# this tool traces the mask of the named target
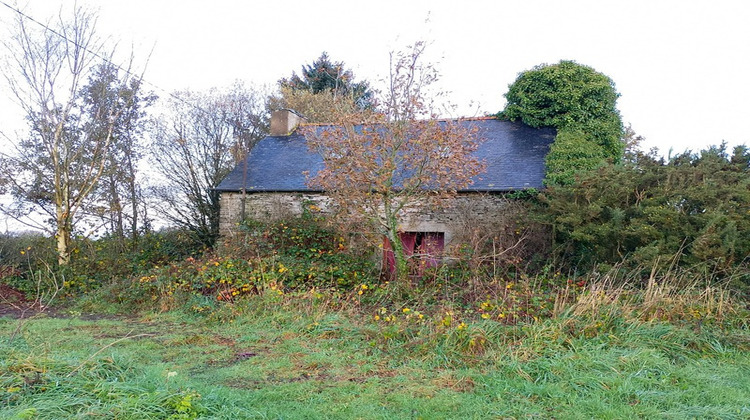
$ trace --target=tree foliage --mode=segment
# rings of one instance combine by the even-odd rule
[[[372,109],[362,110],[357,105],[350,97],[337,95],[330,91],[315,93],[309,90],[295,90],[288,87],[280,87],[281,97],[272,98],[271,103],[271,109],[291,109],[303,116],[308,123],[330,123],[336,120],[338,114],[360,114],[363,121],[367,119],[367,114],[372,113]]]
[[[325,166],[310,182],[313,186],[321,188],[330,194],[342,212],[364,219],[375,231],[388,238],[395,253],[398,276],[405,278],[407,267],[399,233],[401,219],[408,208],[427,204],[427,200],[445,197],[469,185],[472,178],[483,169],[483,165],[471,154],[478,147],[478,140],[468,126],[455,121],[439,121],[424,95],[425,89],[437,79],[437,72],[433,67],[420,63],[425,44],[416,43],[409,52],[395,55],[390,73],[390,83],[380,105],[382,113],[372,114],[367,124],[359,125],[360,115],[339,114],[335,126],[307,129],[308,147],[322,154]]]
[[[570,61],[562,61],[553,65],[540,65],[519,75],[506,94],[507,104],[499,116],[513,120],[518,119],[533,127],[556,127],[560,134],[553,146],[548,161],[550,167],[548,183],[571,181],[570,173],[592,168],[592,159],[599,157],[601,162],[607,159],[617,162],[623,157],[624,145],[621,139],[623,132],[623,126],[616,102],[619,96],[611,79],[589,67]]]
[[[546,158],[546,175],[545,182],[550,185],[568,185],[574,182],[578,173],[596,169],[605,162],[607,157],[603,149],[591,140],[590,136],[578,129],[565,129],[559,131],[552,146]]]
[[[355,82],[353,73],[350,69],[346,69],[344,62],[332,62],[327,53],[323,52],[319,58],[309,65],[303,65],[300,77],[295,72],[289,79],[281,79],[279,83],[280,87],[287,87],[295,91],[309,91],[315,94],[330,92],[339,95],[352,97],[360,109],[370,108],[373,94],[367,81]]]
[[[666,160],[655,155],[638,152],[630,154],[622,165],[607,165],[582,176],[576,184],[551,187],[543,195],[549,219],[555,230],[558,255],[569,267],[583,270],[593,268],[598,264],[618,264],[663,269],[675,264],[690,267],[702,267],[711,272],[729,276],[737,266],[748,264],[750,255],[750,153],[745,146],[736,147],[731,155],[723,144],[695,153],[687,152]]]
[[[261,92],[237,84],[225,91],[214,89],[206,93],[186,92],[177,93],[170,103],[170,112],[160,117],[154,127],[153,162],[166,182],[154,190],[160,202],[158,211],[173,223],[194,233],[199,241],[209,248],[213,246],[219,234],[219,193],[213,190],[233,168],[236,163],[242,161],[248,150],[268,132],[268,114],[265,102],[266,96]]]
[[[156,96],[152,94],[141,95],[141,83],[139,79],[123,80],[117,66],[109,63],[103,63],[96,68],[82,94],[83,105],[88,115],[113,115],[116,120],[103,122],[101,118],[92,119],[91,131],[100,131],[103,137],[110,123],[115,123],[111,133],[112,142],[108,155],[105,159],[103,172],[93,193],[96,202],[91,211],[99,216],[110,234],[122,240],[129,235],[134,247],[139,233],[139,228],[147,225],[145,201],[138,177],[138,165],[143,155],[143,145],[140,140],[145,130],[145,109],[156,101]]]
[[[0,172],[15,200],[11,207],[3,207],[4,211],[19,220],[47,230],[56,237],[59,265],[69,265],[72,249],[72,236],[76,225],[91,209],[91,197],[107,166],[118,127],[132,110],[132,102],[123,98],[137,94],[138,82],[128,70],[108,81],[114,101],[95,99],[93,93],[97,91],[95,77],[89,80],[89,86],[84,86],[96,63],[113,54],[95,34],[95,15],[78,7],[68,20],[61,15],[47,26],[38,27],[19,14],[12,39],[5,43],[8,54],[8,67],[4,74],[17,101],[22,107],[29,125],[29,135],[15,142],[15,150],[1,155]],[[35,224],[35,219],[25,217],[36,212],[49,216],[49,225]]]
[[[367,81],[354,82],[354,73],[345,67],[344,62],[332,62],[327,53],[323,52],[320,57],[311,64],[302,66],[301,75],[293,73],[291,77],[278,80],[281,96],[273,101],[272,108],[287,108],[295,110],[304,116],[308,122],[332,122],[337,114],[373,110],[374,94]]]

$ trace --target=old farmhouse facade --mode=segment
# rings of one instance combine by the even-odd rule
[[[556,134],[554,129],[535,129],[518,122],[503,121],[490,117],[460,120],[460,124],[467,124],[477,129],[477,136],[484,140],[474,154],[486,164],[486,170],[474,178],[471,187],[459,191],[453,202],[438,209],[427,207],[410,209],[400,222],[399,229],[407,253],[430,250],[425,248],[430,247],[440,251],[460,242],[462,233],[467,225],[502,217],[507,201],[504,197],[509,192],[542,187],[545,174],[545,157]],[[258,142],[244,162],[240,163],[221,183],[217,188],[221,195],[220,231],[223,236],[232,235],[241,220],[248,218],[260,220],[271,220],[302,214],[303,203],[312,204],[324,212],[332,207],[326,192],[310,188],[306,180],[324,167],[323,158],[316,152],[309,150],[305,136],[296,129],[301,120],[294,113],[284,110],[273,113],[270,135]]]

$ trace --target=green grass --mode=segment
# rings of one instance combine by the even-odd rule
[[[388,419],[555,418],[562,419],[613,418],[750,418],[750,334],[742,324],[724,327],[616,320],[597,330],[589,329],[590,321],[569,314],[527,325],[505,325],[480,319],[446,327],[440,312],[421,320],[402,315],[395,321],[374,320],[369,309],[276,296],[251,298],[208,314],[196,315],[178,311],[129,318],[97,320],[39,318],[27,321],[11,341],[19,321],[0,318],[0,418],[64,419],[69,418],[165,419],[214,418],[238,419],[341,418]]]

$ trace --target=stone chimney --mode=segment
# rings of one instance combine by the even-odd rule
[[[281,109],[272,112],[271,116],[270,131],[269,136],[289,136],[295,131],[304,118],[302,117],[294,111],[289,109]]]

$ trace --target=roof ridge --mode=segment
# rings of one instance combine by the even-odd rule
[[[436,121],[443,122],[453,121],[457,122],[468,121],[475,121],[496,120],[500,120],[495,116],[489,115],[491,116],[483,116],[448,118],[439,118],[435,119]],[[307,122],[303,122],[298,125],[301,126],[309,126],[313,127],[332,126],[338,126],[341,124],[337,124],[329,122],[324,123],[320,122],[315,123]],[[361,123],[353,125],[364,125],[381,124],[383,123]],[[431,119],[419,120],[422,121],[428,121]]]

